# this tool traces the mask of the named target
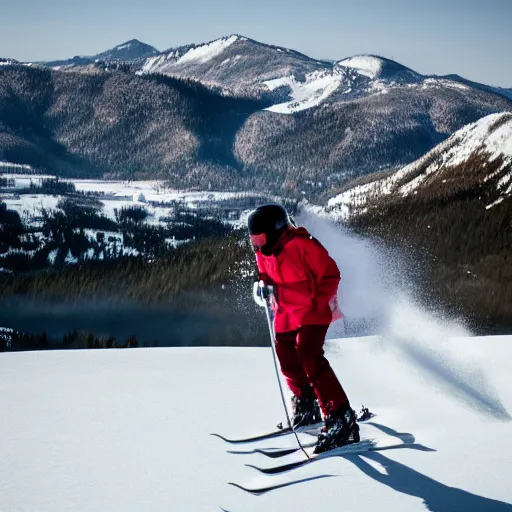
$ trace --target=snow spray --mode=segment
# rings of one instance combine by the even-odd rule
[[[472,408],[497,419],[508,420],[510,416],[500,401],[485,375],[485,371],[474,362],[469,363],[448,349],[450,339],[472,336],[471,332],[458,320],[448,318],[432,307],[426,308],[416,297],[413,277],[415,273],[414,262],[368,238],[362,237],[320,215],[305,207],[297,218],[298,224],[307,228],[326,248],[339,266],[341,277],[338,300],[344,316],[344,322],[334,322],[329,331],[329,339],[371,335],[377,335],[381,338],[383,347],[398,350],[404,355],[403,359],[452,396]]]

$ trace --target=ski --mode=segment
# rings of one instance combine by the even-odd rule
[[[338,448],[335,448],[319,454],[309,453],[309,458],[276,466],[263,468],[250,464],[245,465],[264,474],[278,474],[305,466],[315,461],[327,458],[352,454],[357,454],[372,451],[379,451],[393,448],[397,448],[406,444],[403,440],[375,439],[367,439]]]
[[[270,448],[266,449],[260,448],[247,451],[229,451],[227,453],[241,455],[260,454],[272,458],[280,458],[294,453],[302,449],[299,447],[292,447],[288,448]],[[372,413],[364,406],[357,420],[359,424],[367,421],[376,415]],[[302,443],[303,448],[310,448],[315,446],[316,442]],[[309,427],[310,430],[317,429],[317,424]],[[303,430],[297,429],[298,432],[313,434],[312,432],[306,432]],[[291,431],[286,428],[287,433]]]
[[[288,427],[267,433],[262,434],[251,437],[232,439],[222,436],[221,434],[215,433],[209,434],[216,437],[217,437],[230,444],[242,444],[255,442],[279,437],[290,434],[294,432],[313,436],[317,436],[318,430],[322,426],[322,423],[315,424],[293,429]]]
[[[255,449],[247,451],[228,451],[228,453],[238,455],[243,455],[260,454],[270,458],[280,458],[291,454],[301,450],[301,447],[292,447],[288,448],[281,448]],[[303,448],[310,448],[316,446],[316,441],[312,442],[306,443],[301,444]]]
[[[230,444],[241,444],[255,442],[282,436],[292,432],[292,429],[288,428],[283,429],[270,432],[250,437],[234,439],[227,438],[217,433],[211,433],[210,435],[217,437]]]
[[[259,496],[268,492],[285,487],[302,483],[314,480],[331,477],[333,475],[319,475],[319,476],[307,478],[300,480],[291,482],[287,482],[266,487],[254,488],[248,488],[233,482],[228,482],[228,484],[233,486],[241,490],[256,496]]]

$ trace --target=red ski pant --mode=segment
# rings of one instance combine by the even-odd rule
[[[315,394],[324,414],[327,415],[347,403],[348,399],[342,387],[324,354],[323,348],[328,328],[328,325],[304,325],[299,329],[294,331],[282,333],[276,333],[276,352],[281,366],[281,370],[292,393],[299,397]]]

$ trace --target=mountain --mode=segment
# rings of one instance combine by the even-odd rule
[[[342,218],[358,232],[378,237],[394,247],[408,259],[414,261],[415,275],[420,274],[430,302],[434,307],[445,306],[455,314],[465,316],[475,329],[487,332],[512,332],[512,260],[510,256],[512,242],[512,113],[507,112],[488,116],[463,128],[415,162],[395,172],[365,177],[348,184],[343,192],[330,200],[326,209],[331,215]]]
[[[345,95],[343,99],[360,95],[363,91],[372,92],[380,86],[363,87],[370,82],[384,80],[396,83],[416,83],[421,79],[420,75],[391,60],[376,56],[366,55],[352,57],[338,61],[329,61],[314,59],[303,54],[287,48],[265,44],[243,36],[235,34],[206,43],[193,44],[172,48],[162,52],[147,46],[148,55],[142,60],[143,52],[137,53],[136,58],[129,55],[122,59],[118,50],[134,42],[129,42],[92,57],[76,57],[67,61],[45,63],[51,67],[63,69],[74,69],[90,65],[96,62],[122,61],[130,63],[131,70],[139,74],[162,74],[175,77],[190,78],[221,88],[227,93],[262,98],[272,98],[276,104],[283,99],[289,99],[289,105],[275,105],[274,111],[290,113],[317,105],[337,91]]]
[[[96,54],[96,59],[102,60],[125,61],[135,61],[144,58],[150,57],[159,53],[157,49],[136,39],[133,39],[97,55]]]
[[[349,217],[362,212],[367,213],[369,208],[379,208],[381,204],[399,201],[407,198],[422,201],[456,195],[462,191],[473,191],[489,204],[483,205],[488,209],[504,201],[512,198],[512,113],[507,112],[487,116],[459,130],[444,142],[437,146],[417,161],[384,177],[370,176],[358,182],[347,185],[347,190],[328,201],[328,210]]]
[[[495,92],[504,96],[512,100],[512,88],[505,88],[493,86],[490,86],[469,80],[459,76],[460,75],[452,74],[451,75],[447,75],[443,78],[456,81],[473,87],[484,89],[483,90]]]
[[[129,73],[97,71],[93,73],[61,72],[44,68],[21,66],[2,66],[0,72],[0,159],[13,162],[18,161],[65,176],[111,176],[173,179],[207,187],[210,181],[218,187],[227,187],[233,181],[236,164],[232,151],[232,144],[237,132],[251,113],[262,109],[260,102],[221,96],[196,83],[158,76],[140,77]]]
[[[92,56],[76,56],[70,59],[46,62],[44,64],[49,67],[61,69],[70,69],[82,66],[87,66],[95,63],[99,61],[116,62],[135,62],[150,57],[159,53],[157,49],[136,39],[133,39],[106,51]]]
[[[353,82],[358,87],[335,91],[329,99],[314,107],[287,115],[269,110],[278,110],[276,105],[264,112],[257,112],[251,115],[238,135],[235,144],[235,153],[238,159],[258,172],[271,174],[282,182],[287,181],[290,188],[307,187],[307,181],[318,190],[333,188],[359,176],[400,167],[418,158],[463,126],[489,114],[502,111],[512,111],[512,103],[502,96],[447,80],[431,78],[414,79],[404,84],[371,79],[354,71]],[[296,105],[288,103],[283,107]]]
[[[199,45],[194,44],[170,49],[146,60],[140,68],[140,73],[159,73],[175,76],[197,79],[207,83],[222,87],[234,93],[261,94],[269,90],[263,83],[277,77],[293,75],[299,80],[304,80],[308,73],[329,69],[331,65],[327,62],[313,59],[290,49],[261,43],[239,35],[233,35]]]
[[[0,56],[0,66],[8,65],[12,65],[19,64],[19,63],[17,60],[8,58],[1,58]]]
[[[492,113],[512,111],[512,101],[496,91],[446,78],[424,76],[392,60],[372,55],[359,55],[333,62],[316,60],[284,48],[263,44],[234,34],[206,44],[185,46],[129,62],[101,61],[49,70],[2,66],[0,80],[3,102],[0,106],[0,157],[5,160],[34,165],[60,174],[159,177],[175,180],[175,184],[207,188],[232,187],[257,187],[291,195],[328,198],[349,180],[379,171],[395,169],[412,162],[465,125]],[[129,43],[107,53],[111,55],[133,50]],[[143,93],[144,87],[159,89],[151,98]]]
[[[185,45],[171,48],[162,52],[135,39],[91,57],[74,57],[68,60],[43,63],[48,66],[64,70],[84,68],[95,64],[102,67],[104,63],[126,63],[131,71],[140,74],[163,74],[168,76],[193,79],[209,85],[219,87],[227,94],[249,96],[273,101],[270,110],[282,113],[292,113],[319,105],[324,102],[341,102],[377,92],[386,93],[390,87],[419,85],[426,87],[452,86],[456,83],[503,95],[512,100],[512,90],[472,82],[457,75],[435,76],[423,76],[397,62],[375,55],[356,55],[338,61],[315,59],[288,48],[265,44],[237,34],[233,34],[206,43]]]

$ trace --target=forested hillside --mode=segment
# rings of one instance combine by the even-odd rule
[[[62,176],[166,179],[171,186],[221,190],[253,187],[299,197],[303,192],[313,199],[328,197],[350,179],[382,170],[395,169],[416,159],[464,125],[492,113],[512,110],[512,102],[501,94],[455,81],[423,77],[392,61],[375,57],[344,59],[329,70],[311,70],[301,75],[300,66],[312,63],[307,57],[291,52],[278,62],[279,48],[260,45],[267,52],[272,51],[274,56],[276,79],[259,83],[267,92],[256,99],[254,95],[233,95],[229,88],[198,82],[188,78],[132,72],[130,67],[118,62],[88,64],[65,71],[18,64],[3,65],[0,69],[0,160],[25,164]],[[293,75],[282,77],[284,62]],[[256,59],[259,46],[253,44],[251,58]],[[248,77],[247,67],[242,67],[239,72]],[[230,80],[236,80],[236,72],[231,70]],[[313,60],[319,67],[328,64]]]
[[[225,97],[209,90],[198,83],[158,76],[140,77],[122,72],[67,73],[21,66],[7,66],[0,70],[0,158],[8,161],[23,162],[39,169],[50,170],[61,176],[83,176],[116,175],[125,179],[146,178],[185,179],[191,184],[207,186],[210,180],[218,186],[228,187],[236,166],[231,147],[238,130],[248,115],[262,107],[261,102]]]
[[[378,179],[356,182],[338,197],[331,200],[328,209],[345,217],[352,227],[362,233],[379,237],[402,251],[419,257],[426,291],[434,301],[441,299],[443,305],[456,314],[463,314],[473,327],[484,332],[511,332],[512,325],[512,114],[492,115],[464,128],[416,162],[395,173]]]

